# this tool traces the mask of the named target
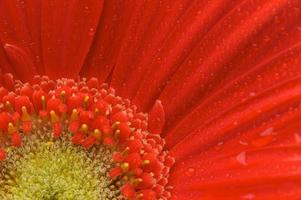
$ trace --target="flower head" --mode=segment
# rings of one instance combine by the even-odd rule
[[[34,1],[2,0],[0,4],[0,131],[0,187],[1,199],[102,199],[157,200],[242,199],[300,199],[300,160],[301,126],[300,122],[301,56],[300,52],[301,26],[301,5],[299,0],[224,0],[117,1],[111,0]]]

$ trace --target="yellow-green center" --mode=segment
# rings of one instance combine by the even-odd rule
[[[7,161],[0,164],[0,199],[5,200],[81,200],[120,199],[120,194],[119,190],[113,182],[108,178],[107,174],[111,166],[111,150],[100,147],[88,151],[80,147],[75,146],[66,138],[62,138],[53,142],[46,136],[39,137],[34,134],[25,138],[24,145],[20,148],[13,149],[9,152]]]

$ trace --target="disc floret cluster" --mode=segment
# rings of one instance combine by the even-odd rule
[[[175,161],[164,148],[164,141],[159,134],[150,132],[148,115],[138,111],[137,107],[131,104],[130,100],[123,99],[115,94],[115,91],[106,84],[100,84],[96,78],[75,80],[71,79],[66,79],[52,80],[45,76],[35,76],[32,84],[15,81],[10,74],[4,74],[2,80],[2,86],[0,89],[0,140],[0,160],[10,159],[7,156],[11,148],[18,148],[28,144],[23,142],[25,137],[31,134],[35,134],[35,130],[40,128],[40,130],[47,126],[51,133],[52,140],[61,140],[62,138],[68,138],[73,145],[80,147],[88,151],[98,146],[103,146],[111,150],[112,167],[106,175],[112,180],[117,183],[123,198],[134,200],[139,199],[144,200],[160,199],[164,200],[170,198],[170,188],[168,184],[169,171]],[[71,134],[66,137],[65,134]]]

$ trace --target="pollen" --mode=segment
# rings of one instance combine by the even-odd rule
[[[139,200],[165,200],[170,198],[170,187],[168,183],[169,171],[175,161],[164,148],[165,142],[158,133],[160,125],[148,124],[150,123],[148,114],[140,112],[131,102],[116,95],[115,91],[106,84],[100,84],[96,78],[75,80],[71,79],[61,79],[54,81],[45,76],[35,76],[33,83],[24,83],[12,80],[14,87],[6,87],[5,83],[0,89],[0,198],[5,200],[32,199],[53,199],[62,200],[75,199],[116,200],[120,199]]]

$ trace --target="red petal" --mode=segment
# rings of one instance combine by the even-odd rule
[[[161,133],[165,123],[165,115],[163,106],[161,102],[162,101],[157,100],[154,105],[152,109],[149,114],[149,119],[148,123],[149,127],[149,131],[154,134],[159,134]]]
[[[242,133],[265,122],[270,124],[274,122],[274,117],[278,115],[280,117],[283,112],[297,105],[301,99],[301,79],[296,79],[282,84],[279,86],[267,91],[258,97],[242,103],[225,113],[219,118],[196,130],[189,135],[172,149],[173,152],[177,159],[180,159],[193,153],[197,153],[203,150],[211,147],[220,141],[222,141],[226,138],[230,138],[234,135]],[[285,116],[286,112],[282,115]]]
[[[224,113],[228,112],[238,106],[243,102],[254,100],[256,101],[256,96],[260,95],[269,91],[269,89],[271,93],[275,85],[283,84],[287,81],[301,75],[301,70],[300,66],[301,62],[301,45],[296,46],[296,47],[277,55],[261,65],[257,66],[251,71],[240,76],[227,84],[207,99],[199,104],[192,112],[187,115],[167,133],[166,139],[169,147],[170,146],[174,145],[185,137],[197,128],[214,121],[219,117],[222,117]],[[288,66],[290,66],[288,71]]]
[[[40,54],[40,39],[39,35],[40,23],[40,1],[30,1],[26,2],[22,1],[13,0],[11,1],[1,1],[0,4],[0,37],[2,42],[2,46],[4,47],[7,57],[0,61],[5,63],[4,66],[0,66],[6,68],[20,79],[31,80],[33,74],[40,72],[37,68],[41,65]],[[7,67],[6,59],[11,63]],[[8,69],[9,66],[12,69]],[[1,53],[1,47],[0,50]]]
[[[213,94],[233,80],[242,75],[251,71],[258,66],[269,60],[279,53],[289,49],[301,40],[301,33],[297,27],[300,27],[300,12],[295,9],[300,7],[300,1],[294,1],[290,2],[282,0],[276,1],[244,1],[234,9],[214,26],[198,44],[189,55],[179,68],[163,91],[160,98],[165,106],[166,116],[168,120],[167,126],[173,126],[173,121],[184,116],[188,112],[198,104],[210,98]],[[289,66],[288,70],[295,67]],[[267,71],[265,75],[270,74]],[[260,84],[258,80],[256,83]]]
[[[169,41],[175,41],[170,38],[174,31],[174,27],[178,25],[183,15],[190,12],[189,8],[198,4],[200,2],[191,3],[191,1],[182,0],[178,1],[167,0],[158,3],[158,1],[153,1],[158,4],[156,5],[149,4],[149,12],[145,15],[141,21],[136,19],[132,20],[132,28],[137,28],[138,31],[132,32],[133,37],[125,39],[124,52],[118,67],[125,72],[118,78],[120,78],[119,82],[122,83],[122,87],[121,94],[132,99],[144,78],[147,78],[147,72],[152,69],[158,69],[155,74],[151,74],[151,76],[156,76],[162,70],[168,67],[161,62],[161,54],[164,47],[169,45]],[[167,48],[170,53],[170,49],[175,49],[174,45],[180,41],[178,41]],[[152,15],[151,21],[148,22],[150,13]],[[155,101],[155,97],[151,97],[152,103]],[[127,69],[122,68],[123,62]],[[115,74],[120,73],[117,69]],[[155,7],[154,12],[151,6]],[[139,101],[134,102],[140,105]],[[132,48],[132,43],[136,44]],[[184,33],[183,28],[180,32]],[[146,89],[144,86],[140,88]],[[143,99],[139,99],[142,103]],[[140,41],[138,44],[137,39]],[[139,15],[135,16],[139,18]],[[152,79],[153,81],[157,80]]]
[[[174,187],[172,199],[179,199],[184,200],[199,199],[200,195],[204,199],[212,200],[219,199],[265,199],[269,200],[276,199],[290,200],[298,199],[301,195],[300,187],[301,183],[301,177],[300,146],[295,146],[281,146],[259,149],[245,152],[245,156],[242,160],[237,158],[242,152],[221,157],[218,153],[206,155],[206,159],[204,159],[204,155],[200,156],[195,156],[190,159],[178,164],[174,170],[170,179],[171,183]]]
[[[78,74],[82,66],[91,44],[97,27],[102,10],[103,1],[95,1],[91,0],[85,1],[77,0],[67,1],[54,0],[56,1],[42,1],[41,12],[42,13],[41,20],[41,41],[43,52],[43,60],[46,74],[52,78],[71,77],[75,78]]]
[[[169,28],[169,36],[165,39],[164,43],[159,44],[160,51],[155,50],[154,55],[150,56],[142,63],[138,63],[138,66],[134,66],[139,70],[134,70],[127,82],[126,87],[129,85],[130,89],[134,88],[130,94],[134,95],[136,91],[134,102],[143,108],[149,108],[153,101],[158,97],[168,80],[191,52],[196,45],[216,23],[232,9],[237,3],[238,1],[228,0],[226,1],[197,1],[189,3],[187,8],[181,12],[183,13],[176,22],[173,27],[166,26],[164,29]],[[129,91],[128,87],[123,89]],[[175,7],[174,12],[178,11]],[[159,71],[157,68],[161,66]],[[143,71],[140,70],[141,67]]]
[[[98,78],[102,82],[106,80],[110,74],[116,62],[124,32],[126,30],[132,10],[134,6],[134,3],[128,3],[124,1],[121,1],[117,3],[114,1],[104,1],[104,9],[100,20],[99,26],[96,32],[95,39],[88,55],[85,63],[81,73],[83,76],[87,76],[89,77],[93,76]]]

